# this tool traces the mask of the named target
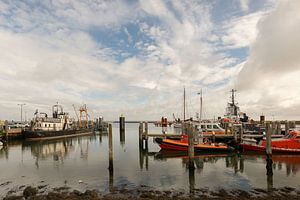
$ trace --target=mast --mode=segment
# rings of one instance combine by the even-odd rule
[[[184,122],[185,120],[185,116],[186,118],[185,113],[185,111],[186,107],[185,109],[186,104],[185,101],[186,101],[185,97],[186,99],[185,88],[184,86],[184,103],[183,108],[184,106],[184,112],[183,110],[184,114]]]
[[[231,95],[233,110],[234,108],[234,115],[237,115],[237,106],[235,104],[235,98],[234,100],[235,96],[234,98],[234,93],[237,91],[233,89],[231,91],[232,95]]]
[[[200,101],[200,121],[199,119],[200,123],[202,119],[202,100],[203,102],[202,97],[202,90],[201,88]]]

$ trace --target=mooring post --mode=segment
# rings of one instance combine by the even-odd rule
[[[108,137],[109,141],[109,170],[113,170],[113,145],[112,130],[112,124],[109,124],[109,139]]]
[[[225,122],[225,133],[227,136],[228,132],[228,122]]]
[[[268,155],[272,155],[271,141],[271,137],[273,130],[273,125],[271,128],[271,125],[268,121],[266,124],[266,154]]]
[[[266,155],[267,153],[266,162],[267,176],[267,180],[268,190],[270,191],[272,189],[273,185],[273,172],[272,163],[273,165],[272,158],[272,144],[271,137],[273,130],[275,127],[272,123],[272,128],[271,125],[269,122],[266,125]]]
[[[289,131],[289,124],[287,120],[285,122],[285,135],[287,135]]]
[[[125,131],[125,118],[122,114],[119,119],[119,123],[120,133],[124,133]]]
[[[113,175],[114,171],[113,164],[113,146],[112,129],[112,124],[109,124],[108,142],[109,148],[109,168],[108,166],[109,172],[109,186],[110,192],[113,188]]]
[[[277,121],[276,124],[277,124],[276,127],[276,133],[277,135],[281,135],[281,125],[280,121]]]
[[[145,136],[144,134],[145,143],[145,147],[148,151],[148,122],[145,122],[145,134],[144,132]]]
[[[9,121],[5,120],[5,136],[7,141],[8,139],[8,133],[9,127],[8,126],[8,122]]]
[[[214,144],[216,139],[215,132],[212,132],[212,141]]]
[[[193,125],[190,123],[188,124],[187,125],[188,141],[188,148],[189,164],[189,168],[193,169],[195,168],[194,163],[194,135]]]
[[[234,139],[234,141],[237,142],[237,132],[234,126],[234,125],[233,123],[231,129]]]
[[[143,124],[144,123],[140,122],[139,127],[139,147],[143,149]]]
[[[242,122],[240,130],[240,142],[244,141],[243,140],[244,130],[244,125]]]

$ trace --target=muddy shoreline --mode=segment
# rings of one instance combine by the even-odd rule
[[[67,187],[54,188],[50,190],[45,191],[46,185],[41,185],[37,187],[23,187],[18,191],[12,191],[8,192],[4,200],[19,200],[23,199],[38,200],[56,200],[60,199],[71,200],[84,200],[82,199],[97,200],[102,199],[107,200],[116,199],[120,200],[135,199],[173,199],[177,200],[194,199],[203,199],[201,200],[218,199],[228,200],[231,199],[242,200],[255,199],[259,200],[284,199],[294,200],[295,199],[300,199],[300,190],[295,188],[287,187],[276,189],[272,189],[268,191],[263,189],[255,188],[248,192],[241,190],[227,190],[223,189],[215,190],[209,190],[208,188],[196,189],[189,192],[177,190],[166,190],[164,191],[154,190],[146,186],[141,186],[135,189],[125,189],[111,188],[108,193],[102,193],[96,190],[86,190],[84,193],[77,190],[72,190]]]

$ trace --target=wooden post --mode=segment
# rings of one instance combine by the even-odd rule
[[[212,142],[215,143],[216,137],[215,136],[215,132],[212,132]]]
[[[112,130],[112,124],[109,124],[109,136],[108,141],[109,139],[108,143],[109,141],[109,170],[113,170],[113,145]]]
[[[228,122],[225,122],[225,133],[227,136],[228,132]]]
[[[122,114],[119,119],[119,123],[120,133],[126,132],[125,131],[125,118]]]
[[[285,121],[285,135],[287,135],[289,131],[289,125],[288,121]]]
[[[145,148],[148,149],[148,122],[145,122],[145,134],[144,132],[145,136],[144,134],[145,144]]]
[[[271,128],[271,124],[268,122],[267,121],[266,128],[266,154],[268,155],[272,155],[271,141],[271,137],[273,130],[272,131],[273,127],[273,125]]]
[[[5,136],[7,141],[8,139],[8,133],[9,127],[8,126],[8,122],[9,121],[5,120]]]
[[[189,164],[189,168],[193,169],[195,168],[194,163],[194,136],[193,125],[189,123],[190,124],[187,124],[188,141],[188,146],[189,144],[188,148]]]
[[[276,128],[273,125],[271,128],[270,123],[267,123],[266,126],[266,152],[267,156],[266,160],[267,180],[268,191],[271,191],[273,186],[273,171],[272,164],[273,164],[272,160],[272,156],[271,139],[271,135],[273,131],[272,129]]]
[[[231,131],[232,135],[233,133],[234,141],[237,142],[237,131],[235,129],[234,124],[232,124]]]
[[[241,124],[240,133],[240,142],[244,141],[243,140],[244,130],[244,124]]]
[[[143,148],[143,124],[144,123],[140,122],[139,127],[139,147],[142,148]]]
[[[278,135],[282,132],[279,130],[281,130],[281,126],[280,121],[276,121],[275,124],[275,134]]]

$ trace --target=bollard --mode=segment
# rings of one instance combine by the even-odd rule
[[[225,126],[225,133],[227,136],[228,132],[228,123],[226,121]]]

